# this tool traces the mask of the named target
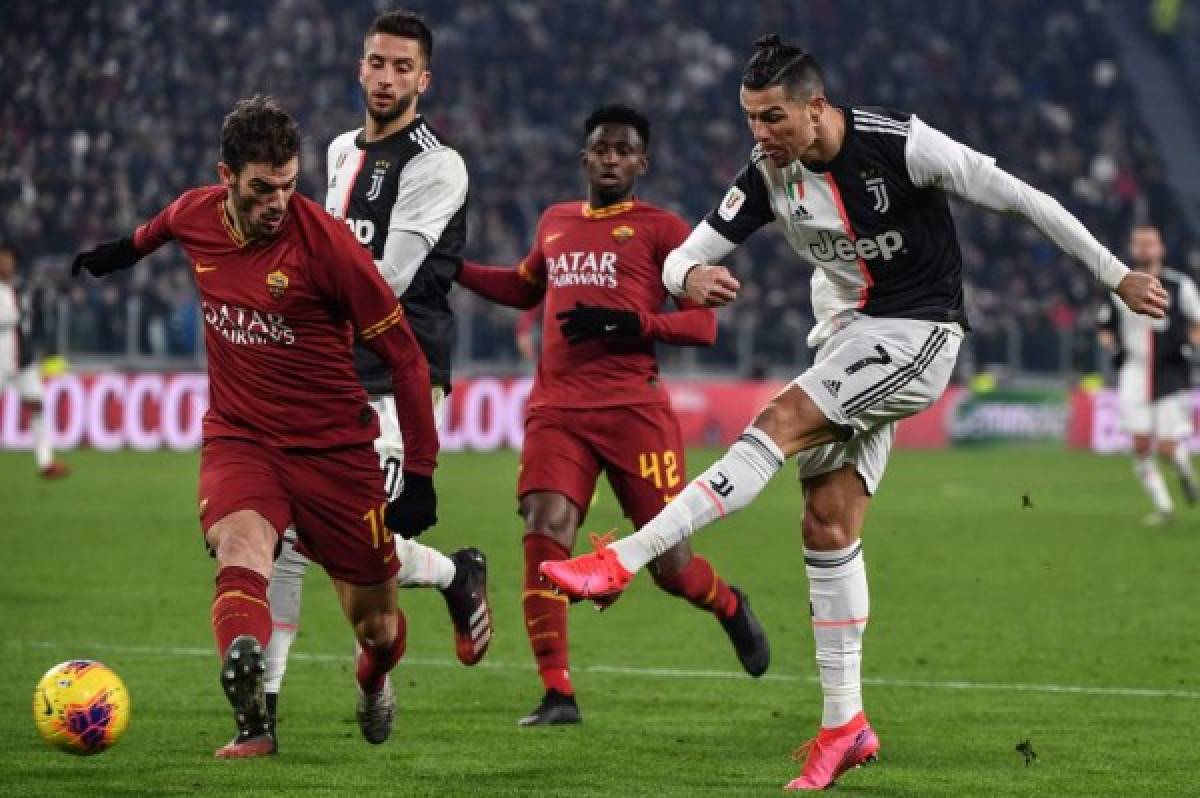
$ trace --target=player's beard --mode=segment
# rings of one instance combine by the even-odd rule
[[[230,185],[229,191],[237,218],[238,225],[247,240],[252,240],[272,237],[277,234],[278,230],[271,231],[265,224],[254,221],[251,214],[253,213],[255,202],[253,198],[242,195],[235,185]]]
[[[369,93],[364,90],[364,99],[368,113],[377,126],[383,127],[394,121],[406,113],[416,100],[418,93],[415,89],[408,94],[400,96],[392,107],[386,111],[382,112],[375,111],[371,106]]]

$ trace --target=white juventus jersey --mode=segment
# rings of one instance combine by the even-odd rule
[[[17,371],[20,365],[19,334],[20,310],[16,294],[11,284],[0,282],[0,376],[11,375]]]
[[[934,187],[937,175],[930,164],[949,165],[964,173],[994,161],[934,132],[917,118],[888,111],[845,108],[846,132],[842,149],[830,163],[812,167],[797,160],[780,169],[758,149],[723,201],[706,221],[727,239],[738,243],[761,225],[777,220],[793,249],[814,267],[811,283],[811,297],[821,339],[831,319],[845,310],[860,310],[868,315],[967,324],[963,308],[961,256],[945,193]]]
[[[946,194],[952,194],[994,210],[1016,212],[1026,217],[1065,251],[1079,259],[1103,282],[1113,289],[1128,270],[1052,199],[997,168],[994,161],[923,123],[917,116],[890,110],[843,107],[844,137],[841,149],[828,163],[811,165],[796,161],[778,168],[757,147],[722,201],[666,261],[663,280],[671,294],[681,295],[688,270],[697,263],[716,263],[757,229],[777,221],[794,251],[812,267],[811,298],[817,323],[809,334],[808,345],[817,346],[833,333],[838,314],[854,310],[869,316],[912,319],[967,326],[963,300],[961,255]]]
[[[328,147],[326,211],[345,221],[358,240],[371,251],[376,262],[386,261],[385,247],[390,233],[407,233],[424,238],[430,249],[401,298],[410,325],[428,360],[433,384],[449,386],[451,379],[451,362],[455,339],[455,321],[448,300],[466,238],[468,177],[464,160],[419,114],[409,125],[383,139],[367,142],[360,127],[337,136]],[[391,392],[390,373],[373,353],[358,345],[355,357],[359,376],[370,395],[383,395]]]
[[[1168,296],[1167,314],[1163,319],[1155,319],[1132,312],[1122,302],[1109,300],[1100,307],[1098,317],[1100,327],[1108,330],[1115,336],[1121,363],[1118,373],[1118,389],[1121,396],[1148,401],[1161,398],[1189,388],[1191,383],[1191,353],[1190,332],[1192,327],[1200,324],[1200,291],[1190,277],[1172,269],[1164,269],[1158,276]]]

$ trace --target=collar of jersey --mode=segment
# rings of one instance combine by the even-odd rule
[[[245,238],[237,229],[228,215],[226,204],[228,196],[228,192],[221,197],[218,203],[218,215],[225,230],[237,248],[242,248],[246,246],[247,242]]]
[[[593,209],[587,201],[581,203],[582,214],[585,218],[594,219],[601,219],[610,218],[627,212],[633,209],[637,200],[632,199],[623,202],[597,209]]]
[[[365,127],[360,129],[354,141],[355,146],[360,149],[366,149],[379,146],[384,145],[412,131],[417,126],[423,122],[423,117],[419,112],[409,124],[397,131],[383,138],[370,142],[365,141]]]

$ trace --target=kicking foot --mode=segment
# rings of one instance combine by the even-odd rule
[[[456,574],[450,586],[441,591],[444,598],[454,627],[456,654],[461,663],[470,666],[480,662],[487,652],[492,635],[492,613],[487,596],[487,563],[484,554],[475,548],[465,548],[453,553],[450,557],[456,568]]]
[[[364,693],[360,687],[356,715],[363,737],[371,744],[380,744],[389,739],[393,726],[397,705],[389,674],[385,679],[383,686],[378,692],[371,694]]]
[[[518,726],[524,726],[578,724],[583,720],[573,695],[565,695],[551,688],[545,694],[540,704],[528,715],[518,720]]]
[[[608,545],[612,537],[591,535],[591,539],[594,549],[592,553],[567,560],[546,561],[539,564],[539,573],[571,599],[577,600],[590,599],[602,607],[610,605],[628,585],[634,576],[620,564],[615,552]]]
[[[867,722],[863,713],[859,712],[848,723],[836,728],[821,728],[817,736],[800,747],[792,757],[797,760],[804,758],[801,775],[784,786],[786,791],[814,791],[829,788],[845,771],[876,761],[880,745],[879,740]]]
[[[753,613],[746,596],[738,587],[730,585],[730,590],[737,596],[738,604],[733,616],[718,619],[734,647],[740,663],[749,675],[756,678],[766,672],[770,659],[769,641],[761,624]]]
[[[234,712],[238,730],[237,736],[229,743],[216,751],[217,758],[246,758],[276,753],[276,746],[263,687],[264,661],[262,647],[256,639],[249,635],[242,635],[232,641],[223,658],[220,676],[220,683]]]

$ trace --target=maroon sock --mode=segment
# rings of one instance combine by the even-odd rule
[[[225,566],[219,570],[216,580],[215,596],[211,608],[211,620],[219,656],[224,656],[234,638],[244,635],[252,635],[264,648],[270,640],[272,624],[267,594],[268,580],[254,570],[238,566]]]
[[[406,618],[402,611],[397,609],[396,635],[391,643],[385,647],[373,649],[363,646],[357,661],[356,676],[359,685],[365,694],[377,694],[383,687],[385,678],[403,656],[406,648]]]
[[[710,611],[722,619],[731,617],[737,608],[737,598],[728,585],[716,572],[705,558],[697,555],[680,571],[671,575],[655,575],[655,581],[662,589],[671,594],[685,599],[698,608]]]
[[[555,592],[552,587],[538,572],[538,567],[542,562],[569,559],[570,551],[546,534],[534,532],[524,535],[523,542],[525,563],[524,586],[522,604],[526,630],[544,688],[568,695],[573,694],[568,665],[567,598]]]

